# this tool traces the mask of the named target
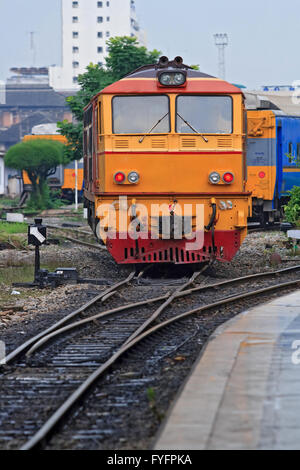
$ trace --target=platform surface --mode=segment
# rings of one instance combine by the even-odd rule
[[[155,450],[256,449],[300,449],[300,290],[266,304],[250,309],[227,322],[215,331],[172,407],[155,444]]]

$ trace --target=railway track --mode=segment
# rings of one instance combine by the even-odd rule
[[[106,251],[106,246],[99,244],[87,242],[86,240],[83,240],[79,237],[90,238],[95,238],[92,232],[85,231],[71,227],[64,227],[45,223],[46,227],[52,231],[60,232],[64,233],[63,238],[76,244],[88,247],[89,248],[95,249],[99,251]],[[72,236],[69,236],[71,232]]]
[[[129,353],[134,355],[136,363],[140,361],[138,349],[142,344],[147,344],[145,354],[154,347],[154,356],[160,351],[159,358],[170,355],[197,334],[199,322],[203,316],[250,299],[259,299],[280,291],[297,287],[300,282],[299,273],[300,265],[275,272],[261,273],[240,278],[203,285],[208,279],[203,277],[204,271],[198,272],[171,292],[166,292],[162,295],[137,302],[126,303],[92,315],[88,311],[100,298],[93,303],[94,299],[80,309],[25,343],[7,356],[8,364],[0,381],[0,391],[5,409],[0,412],[0,445],[9,448],[33,449],[43,445],[55,431],[60,432],[59,424],[64,423],[70,412],[80,406],[83,399],[95,384],[105,381],[106,374],[119,363],[121,357],[128,358]],[[128,278],[117,285],[112,286],[100,295],[102,300],[113,293],[116,289],[122,289],[134,279],[134,272]],[[79,433],[84,441],[90,435],[86,428]],[[25,401],[30,410],[30,418],[22,405]],[[86,317],[71,323],[74,318],[83,313]],[[237,296],[235,289],[238,284],[241,293]],[[160,305],[153,312],[153,307],[156,303]],[[201,278],[200,285],[192,285]],[[136,284],[133,288],[137,290],[142,287]],[[9,424],[9,418],[14,420],[14,425]],[[64,441],[69,442],[71,433]]]

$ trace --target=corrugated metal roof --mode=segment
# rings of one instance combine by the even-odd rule
[[[66,101],[65,103],[66,94],[62,94],[57,92],[49,86],[41,84],[27,85],[21,84],[15,85],[6,85],[6,103],[1,105],[0,106],[0,110],[4,108],[13,107],[44,107],[66,107]]]

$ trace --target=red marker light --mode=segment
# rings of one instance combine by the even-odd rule
[[[234,175],[230,172],[225,172],[227,173],[224,173],[223,177],[223,181],[227,184],[228,184],[232,183],[234,179]]]
[[[264,171],[260,171],[262,172],[259,172],[259,178],[264,179],[266,177],[266,173]]]
[[[124,182],[126,178],[125,174],[122,172],[117,172],[114,176],[114,180],[117,184],[121,184],[124,183]]]

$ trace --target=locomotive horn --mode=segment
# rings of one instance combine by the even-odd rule
[[[174,62],[179,66],[181,66],[183,63],[183,58],[179,56],[177,56],[176,58],[175,56]]]
[[[169,64],[169,60],[168,57],[164,56],[162,56],[161,58],[160,56],[159,62],[159,66],[165,67]]]

